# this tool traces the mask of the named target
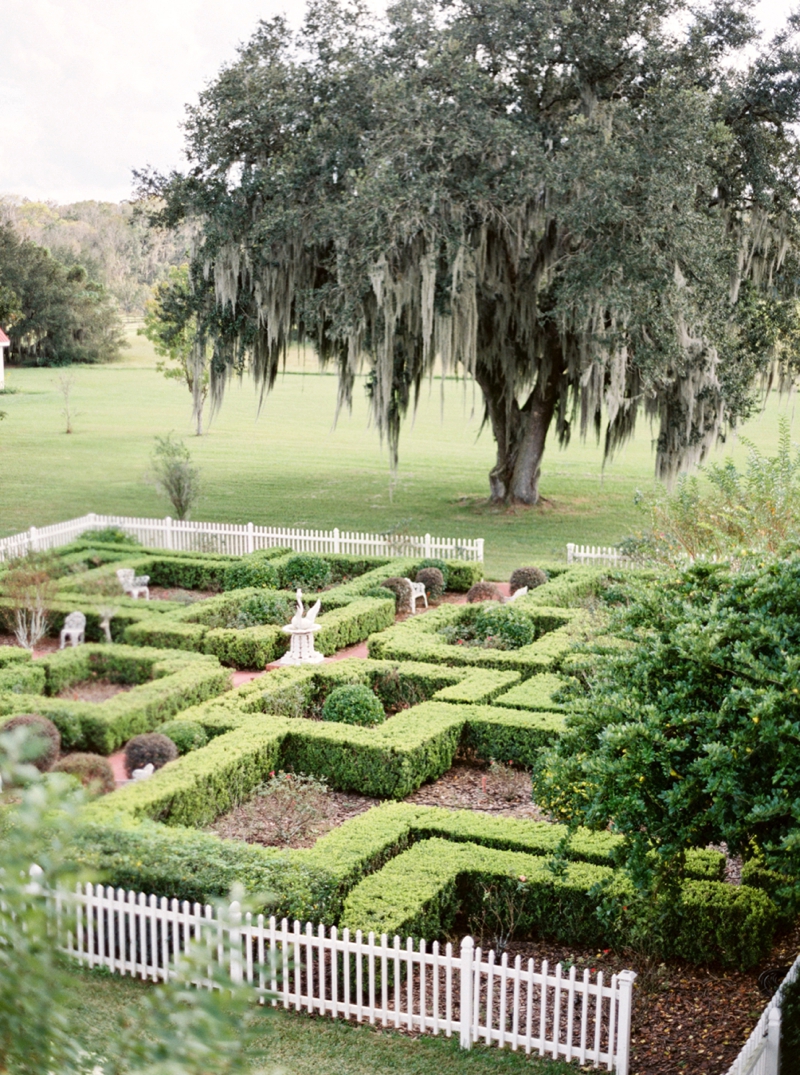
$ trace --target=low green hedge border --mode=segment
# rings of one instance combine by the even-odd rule
[[[555,700],[555,696],[570,682],[566,677],[552,673],[543,672],[514,686],[495,700],[496,705],[507,708],[529,710],[540,712],[550,711],[559,713],[567,711],[567,706]]]
[[[59,729],[64,746],[107,754],[117,749],[133,735],[152,730],[161,723],[188,707],[218,695],[230,687],[230,674],[214,657],[161,650],[149,650],[118,645],[95,646],[89,644],[42,657],[34,665],[45,675],[45,695],[6,693],[0,694],[0,719],[24,712],[36,712],[51,719]],[[100,704],[53,697],[58,692],[92,676],[101,676],[121,683],[136,684],[132,690],[118,694]]]
[[[633,893],[631,883],[611,868],[587,863],[568,863],[558,871],[543,857],[432,838],[418,843],[355,886],[345,899],[341,926],[381,934],[437,938],[453,929],[457,913],[480,916],[486,888],[492,886],[497,907],[515,904],[517,935],[539,935],[570,944],[623,946],[631,940],[623,902]],[[717,882],[689,880],[683,883],[680,900],[664,910],[672,922],[661,956],[677,956],[697,963],[716,962],[744,969],[757,963],[770,949],[777,919],[776,907],[761,890]],[[609,916],[609,900],[618,913]]]
[[[579,609],[537,607],[529,610],[547,632],[531,644],[515,650],[505,650],[449,644],[438,632],[444,627],[455,625],[470,613],[461,606],[445,605],[423,616],[410,618],[367,640],[369,655],[375,658],[422,661],[457,666],[474,666],[520,671],[524,677],[555,669],[559,661],[570,652],[588,623],[588,617]]]

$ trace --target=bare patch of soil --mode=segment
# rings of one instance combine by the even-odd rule
[[[451,769],[436,781],[423,785],[408,797],[405,802],[456,809],[467,809],[517,818],[540,820],[550,820],[547,816],[531,799],[531,784],[530,775],[517,769],[495,774],[487,768],[458,761]]]
[[[38,642],[34,651],[34,657],[48,653],[58,651],[60,642],[58,638],[53,638],[45,637]],[[0,647],[1,645],[18,647],[19,644],[14,636],[9,633],[4,633],[0,635]]]
[[[265,800],[257,796],[217,819],[208,829],[225,839],[235,839],[266,846],[277,846],[297,848],[312,846],[319,837],[348,820],[379,804],[380,800],[358,794],[331,791],[324,797],[325,803],[318,819],[303,836],[297,838],[289,844],[279,844],[275,835],[275,826],[267,808]]]
[[[65,688],[58,693],[57,697],[72,700],[94,703],[102,703],[118,694],[132,690],[132,685],[115,683],[105,679],[98,678],[81,682]]]
[[[178,602],[188,605],[211,597],[218,596],[218,591],[189,590],[178,588],[170,588],[155,586],[149,586],[150,600],[158,600]]]

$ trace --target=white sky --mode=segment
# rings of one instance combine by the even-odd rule
[[[249,39],[259,20],[285,11],[296,24],[302,17],[305,0],[0,0],[0,193],[64,202],[86,199],[121,200],[131,195],[131,170],[150,164],[162,171],[183,165],[181,123],[185,107],[235,54],[236,45]],[[764,27],[775,29],[794,5],[791,0],[760,0],[756,8]]]

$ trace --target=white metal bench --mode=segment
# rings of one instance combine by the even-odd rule
[[[408,583],[411,592],[410,597],[410,601],[412,614],[416,614],[416,606],[417,600],[421,598],[424,602],[425,608],[428,609],[428,604],[426,591],[424,583],[415,582],[407,578],[403,579]]]
[[[64,649],[68,638],[73,648],[79,644],[84,643],[85,639],[86,615],[79,611],[74,611],[66,616],[63,627],[60,633],[60,649]]]
[[[146,601],[150,599],[149,588],[149,576],[135,576],[134,570],[122,568],[115,571],[124,592],[135,599],[139,596],[140,593],[144,593]]]

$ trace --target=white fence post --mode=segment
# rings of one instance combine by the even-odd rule
[[[763,1075],[778,1075],[780,1064],[781,1009],[777,1004],[770,1012],[767,1030],[767,1039]]]
[[[31,525],[29,532],[29,546],[31,551],[38,551],[37,528]]]
[[[254,552],[254,525],[252,522],[248,522],[247,527],[247,552],[249,554]]]
[[[575,543],[567,543],[567,562],[572,563],[574,559]]]
[[[339,529],[337,526],[333,531],[333,550],[334,554],[340,554],[340,534]]]
[[[425,543],[424,547],[425,551],[425,557],[430,559],[431,555],[431,535],[428,533],[426,533],[425,538]]]
[[[461,1048],[469,1050],[472,1046],[472,1021],[473,999],[474,965],[474,943],[471,936],[466,936],[461,940],[460,957],[460,993],[459,1000],[460,1022],[460,1042]]]
[[[164,518],[165,530],[165,546],[168,550],[173,548],[172,520],[170,516]]]
[[[628,1075],[629,1061],[629,1049],[631,1025],[633,996],[633,984],[637,975],[633,971],[624,970],[618,975],[617,982],[619,991],[616,1042],[616,1058],[615,1075]]]

